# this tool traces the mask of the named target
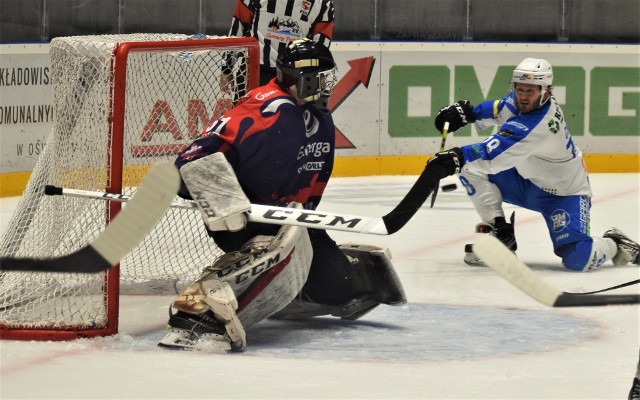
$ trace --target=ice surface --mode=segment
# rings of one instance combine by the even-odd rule
[[[537,303],[487,268],[470,267],[462,262],[464,244],[473,241],[473,229],[478,220],[459,183],[456,192],[440,192],[433,210],[427,203],[404,229],[389,237],[338,232],[331,233],[338,243],[366,243],[389,247],[398,273],[403,282],[410,303],[399,307],[381,306],[358,321],[344,321],[334,318],[317,318],[299,321],[264,321],[248,332],[248,351],[242,354],[168,351],[155,346],[163,336],[171,296],[121,296],[120,334],[112,337],[62,342],[0,341],[0,398],[121,399],[196,399],[626,399],[638,361],[640,306],[622,306],[564,309],[549,308]],[[535,213],[507,206],[506,211],[516,210],[516,232],[519,257],[546,281],[565,291],[577,292],[595,290],[640,278],[639,266],[614,268],[609,265],[590,274],[564,271],[553,251],[543,220]],[[640,239],[640,174],[591,174],[594,195],[591,217],[591,233],[598,236],[614,225],[633,238]],[[381,216],[390,211],[407,191],[416,177],[388,177],[334,178],[319,209],[357,215]],[[0,224],[3,231],[18,199],[0,199]],[[619,293],[638,293],[638,285],[615,291]]]

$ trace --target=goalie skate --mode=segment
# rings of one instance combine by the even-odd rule
[[[233,291],[227,283],[214,279],[206,279],[210,276],[206,274],[203,278],[188,286],[172,305],[179,311],[175,314],[171,314],[168,325],[170,331],[160,343],[161,347],[172,347],[197,348],[204,339],[211,339],[215,342],[227,341],[231,351],[244,351],[246,347],[246,335],[243,327],[235,311],[239,307]]]
[[[212,312],[209,311],[200,315],[195,315],[180,311],[172,315],[170,310],[170,318],[167,327],[169,331],[165,336],[158,344],[159,347],[172,350],[189,350],[212,351],[240,351],[244,349],[236,343],[232,342],[223,324],[214,317]]]

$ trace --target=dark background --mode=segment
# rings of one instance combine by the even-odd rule
[[[367,41],[463,41],[613,43],[640,43],[640,0],[334,0],[336,12],[334,40]],[[58,36],[122,33],[173,33],[223,35],[228,33],[235,0],[0,0],[0,43],[47,42]]]

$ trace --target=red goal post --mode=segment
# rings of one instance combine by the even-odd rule
[[[233,104],[233,89],[257,87],[259,80],[259,44],[252,38],[190,36],[175,34],[125,34],[55,38],[50,46],[55,116],[54,127],[13,216],[0,242],[0,255],[10,257],[53,257],[68,254],[87,244],[117,215],[121,203],[43,195],[45,184],[87,190],[96,190],[133,195],[149,167],[160,160],[172,160],[180,150]],[[138,293],[176,293],[180,285],[196,278],[202,269],[222,254],[205,232],[197,211],[171,208],[145,240],[115,268],[99,275],[7,272],[0,273],[0,338],[18,340],[65,340],[115,334],[118,330],[119,296],[122,290]],[[225,91],[218,85],[223,69],[232,71],[231,91]]]

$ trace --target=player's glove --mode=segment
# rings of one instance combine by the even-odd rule
[[[437,175],[440,180],[455,173],[459,173],[464,164],[464,157],[460,148],[455,147],[451,149],[437,153],[427,161],[427,168],[433,170],[435,175]]]
[[[438,113],[435,119],[435,127],[442,133],[445,122],[449,122],[449,132],[454,132],[470,123],[476,122],[476,120],[471,103],[467,100],[459,100],[458,102],[447,107],[443,107]]]

